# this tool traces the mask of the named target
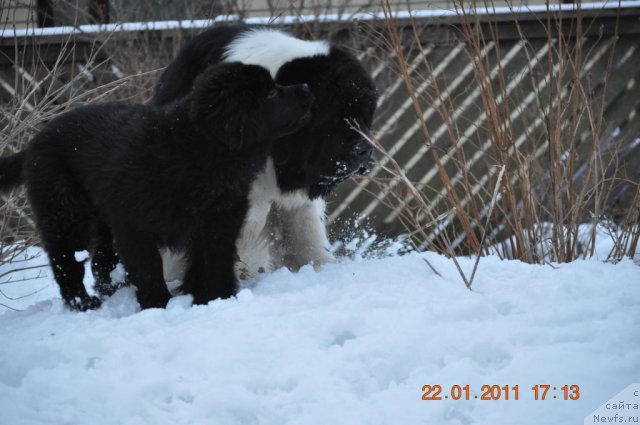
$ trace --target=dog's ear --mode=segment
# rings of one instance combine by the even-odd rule
[[[233,98],[228,94],[233,80],[232,75],[230,75],[230,65],[221,64],[211,66],[201,73],[195,81],[190,93],[189,100],[189,114],[192,121],[200,123],[213,123],[212,120],[219,120],[226,115],[229,108],[224,106]]]
[[[273,82],[267,70],[257,66],[238,63],[223,63],[211,67],[197,79],[192,90],[189,108],[190,121],[201,123],[205,123],[209,132],[215,132],[220,143],[224,144],[230,151],[237,151],[245,149],[259,140],[261,130],[259,126],[262,98],[266,96],[266,92]]]

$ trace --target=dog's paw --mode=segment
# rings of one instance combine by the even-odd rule
[[[96,282],[93,287],[95,291],[99,294],[101,298],[109,297],[115,293],[119,287],[118,285],[115,285],[110,282]]]
[[[314,269],[317,269],[324,264],[337,263],[338,261],[336,257],[332,255],[329,251],[323,251],[316,253],[316,255],[311,256],[310,263],[313,265]]]
[[[165,308],[171,297],[168,290],[163,293],[154,294],[145,296],[141,296],[138,292],[138,301],[142,310],[152,308]]]
[[[312,265],[316,270],[325,264],[335,263],[339,261],[329,252],[324,250],[323,251],[319,251],[304,257],[303,259],[293,254],[288,254],[282,257],[282,265],[294,272],[307,265]]]
[[[202,292],[198,291],[192,294],[193,298],[193,305],[205,305],[214,300],[219,299],[227,299],[236,296],[237,292],[237,288],[235,286],[234,288],[218,289],[217,290],[203,291]]]
[[[81,311],[94,310],[99,308],[102,303],[100,299],[94,296],[88,296],[83,297],[76,297],[72,299],[66,301],[66,305],[71,309],[77,311]]]

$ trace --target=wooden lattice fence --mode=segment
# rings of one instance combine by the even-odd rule
[[[432,242],[445,232],[456,247],[468,243],[449,201],[436,161],[440,161],[463,207],[476,211],[476,217],[485,217],[493,193],[500,154],[492,140],[485,96],[487,86],[496,88],[494,100],[505,120],[505,130],[513,144],[514,166],[528,163],[527,176],[541,175],[550,164],[548,136],[553,127],[550,100],[572,103],[572,87],[579,79],[586,92],[584,97],[604,117],[600,133],[594,138],[588,118],[568,120],[576,137],[576,152],[584,152],[595,138],[606,155],[602,173],[618,173],[606,200],[606,215],[622,220],[634,205],[640,174],[640,84],[640,6],[560,12],[533,11],[437,16],[400,17],[392,22],[403,48],[400,54],[392,48],[390,22],[374,18],[343,21],[320,20],[287,27],[301,37],[323,37],[352,48],[370,70],[381,92],[380,103],[374,129],[381,146],[389,153],[428,201],[428,214],[440,218],[427,229]],[[28,139],[44,121],[73,105],[89,101],[121,99],[147,101],[159,70],[174,56],[182,44],[207,24],[200,23],[179,29],[162,26],[17,37],[4,34],[0,40],[0,98],[2,146],[6,154]],[[366,221],[378,232],[391,236],[410,231],[417,203],[397,177],[383,170],[388,161],[381,154],[379,165],[370,176],[345,182],[330,199],[328,221],[336,230],[356,221]],[[28,237],[33,230],[27,205],[21,196],[4,196],[4,240]],[[554,62],[560,49],[579,53],[580,65]],[[493,219],[496,238],[510,217],[507,210]],[[481,43],[475,52],[465,28],[473,28]],[[400,71],[404,62],[414,88],[410,91]],[[486,79],[478,79],[476,59],[487,72]],[[580,163],[574,171],[575,181],[582,179]],[[589,108],[579,104],[574,110],[586,114]],[[539,202],[553,202],[543,193]],[[514,173],[512,184],[518,184],[518,173]]]

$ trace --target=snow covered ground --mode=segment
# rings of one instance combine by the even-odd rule
[[[122,289],[99,310],[80,314],[65,310],[46,268],[15,273],[3,279],[38,276],[30,280],[0,285],[0,290],[14,301],[0,295],[0,303],[25,311],[2,310],[0,314],[0,424],[112,424],[127,425],[150,424],[391,424],[582,424],[583,418],[631,382],[640,382],[640,267],[628,259],[615,265],[592,260],[552,266],[536,266],[490,257],[482,259],[471,292],[466,289],[451,260],[429,253],[374,259],[347,260],[315,271],[308,266],[295,274],[283,269],[263,277],[233,299],[191,307],[187,296],[175,298],[166,310],[139,311],[132,288]],[[479,400],[482,385],[518,386],[519,399],[499,400]],[[451,400],[451,386],[469,384],[470,400]],[[424,385],[442,385],[441,400],[422,400]],[[563,385],[579,385],[579,400],[563,400]],[[545,400],[534,400],[533,385],[553,385]],[[465,258],[459,260],[468,275],[474,261]],[[437,275],[423,262],[425,257],[443,277]],[[43,255],[27,264],[46,264]]]

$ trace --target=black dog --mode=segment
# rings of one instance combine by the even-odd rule
[[[230,63],[206,69],[196,81],[188,96],[167,107],[113,104],[80,107],[54,119],[20,153],[0,160],[0,188],[5,190],[24,182],[40,233],[63,298],[70,307],[82,310],[99,306],[99,299],[88,295],[82,283],[85,267],[74,258],[75,251],[90,249],[97,291],[104,295],[112,291],[109,274],[118,260],[112,246],[114,241],[130,282],[137,286],[137,297],[142,308],[164,307],[170,297],[163,278],[159,246],[186,252],[188,264],[182,290],[193,295],[195,303],[204,303],[220,297],[225,298],[235,294],[236,282],[233,269],[236,253],[236,241],[247,212],[249,184],[265,166],[273,140],[295,131],[308,122],[313,97],[305,85],[289,87],[278,86],[263,67]]]
[[[329,245],[324,224],[324,198],[338,184],[354,174],[365,174],[370,168],[372,147],[368,141],[351,128],[347,120],[354,121],[365,134],[370,129],[377,102],[377,91],[370,77],[360,62],[348,51],[323,41],[303,41],[279,30],[264,27],[252,28],[241,24],[207,30],[188,42],[160,78],[153,102],[158,105],[168,104],[186,95],[197,77],[209,65],[227,61],[236,61],[263,66],[268,69],[279,84],[307,83],[316,99],[310,122],[298,131],[281,138],[274,146],[266,168],[254,180],[250,194],[250,218],[243,227],[238,244],[240,261],[236,270],[239,276],[248,277],[283,266],[295,269],[310,263],[318,265],[335,260],[328,250]],[[181,266],[167,266],[166,277],[171,280],[182,277]],[[165,255],[165,264],[171,260]]]

